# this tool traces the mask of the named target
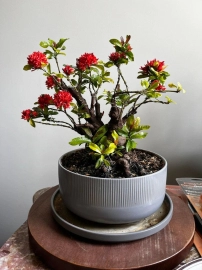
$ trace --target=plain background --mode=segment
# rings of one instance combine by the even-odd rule
[[[174,94],[170,97],[176,101],[177,105],[149,105],[141,108],[138,113],[143,123],[151,125],[148,137],[140,142],[138,146],[159,153],[168,160],[168,184],[176,184],[175,177],[202,177],[202,105],[202,0],[163,0],[144,1],[132,0],[73,0],[37,0],[33,1],[27,0],[0,0],[0,99],[1,103],[0,108],[1,115],[0,126],[1,132],[0,153],[0,246],[26,219],[32,203],[32,196],[38,189],[58,185],[57,166],[58,158],[64,153],[74,148],[67,143],[76,135],[67,129],[43,126],[38,126],[34,129],[25,121],[20,119],[22,110],[31,108],[40,94],[47,92],[44,82],[45,78],[39,71],[33,72],[27,72],[23,71],[27,56],[34,51],[43,50],[39,46],[39,42],[48,39],[71,38],[66,44],[67,48],[67,56],[59,58],[61,64],[75,64],[75,59],[85,52],[93,52],[97,57],[106,61],[113,49],[108,40],[129,34],[132,36],[131,43],[135,57],[135,62],[122,69],[131,89],[140,89],[140,81],[136,79],[139,67],[154,58],[165,61],[168,66],[167,70],[171,75],[167,82],[180,82],[186,90],[186,94]]]

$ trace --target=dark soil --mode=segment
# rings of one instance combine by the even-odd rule
[[[89,176],[90,175],[95,177],[112,178],[121,178],[126,177],[123,167],[116,161],[120,158],[114,155],[109,160],[111,164],[110,168],[103,167],[98,168],[100,169],[95,169],[95,160],[92,160],[92,156],[91,152],[86,149],[80,149],[69,155],[65,155],[62,160],[62,165],[69,170],[75,173],[79,173],[80,174]],[[130,176],[127,177],[132,177],[150,174],[158,171],[163,168],[165,164],[163,159],[158,156],[146,151],[138,149],[132,151],[125,154],[124,157],[129,163]]]

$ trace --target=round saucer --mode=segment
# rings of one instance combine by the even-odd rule
[[[111,242],[124,242],[136,240],[141,239],[154,234],[158,232],[164,228],[170,221],[172,217],[173,211],[173,204],[170,197],[166,192],[165,198],[161,206],[155,213],[148,217],[144,219],[137,222],[125,224],[120,224],[116,225],[112,224],[106,224],[98,223],[86,220],[74,214],[66,208],[63,201],[58,188],[53,194],[51,198],[51,208],[54,219],[64,228],[69,231],[75,234],[86,238],[100,241]]]

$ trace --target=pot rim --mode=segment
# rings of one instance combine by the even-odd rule
[[[130,180],[136,178],[146,178],[144,177],[149,176],[159,174],[159,173],[167,168],[167,162],[165,158],[159,154],[155,153],[155,152],[143,149],[136,148],[138,149],[135,150],[144,151],[153,154],[159,157],[164,161],[164,165],[159,171],[149,174],[141,176],[129,177],[123,178],[125,177],[119,178],[115,178],[111,177],[107,178],[100,177],[90,176],[85,175],[73,172],[67,169],[63,166],[61,161],[64,156],[68,154],[70,154],[78,150],[85,149],[83,148],[77,148],[77,149],[69,151],[64,154],[59,158],[58,163],[59,167],[60,167],[66,171],[74,175],[80,175],[86,178],[93,179],[110,179],[119,180],[119,181],[123,179],[126,180]]]

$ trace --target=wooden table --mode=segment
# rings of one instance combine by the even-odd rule
[[[0,269],[2,270],[11,269],[16,270],[27,269],[34,270],[38,270],[51,269],[47,265],[42,262],[33,252],[33,250],[30,246],[28,235],[28,230],[27,225],[25,222],[14,234],[14,235],[7,240],[0,250]],[[183,264],[189,261],[197,258],[200,256],[196,249],[194,245],[193,246],[187,257],[181,264]],[[167,189],[181,198],[186,201],[186,197],[183,194],[181,190],[178,186],[167,186]],[[197,235],[194,240],[197,244],[199,249],[199,245],[202,245],[201,235]],[[37,197],[47,189],[45,189],[36,193],[34,197],[34,202],[37,198]],[[152,269],[151,267],[146,269]],[[72,268],[67,268],[70,269]]]

